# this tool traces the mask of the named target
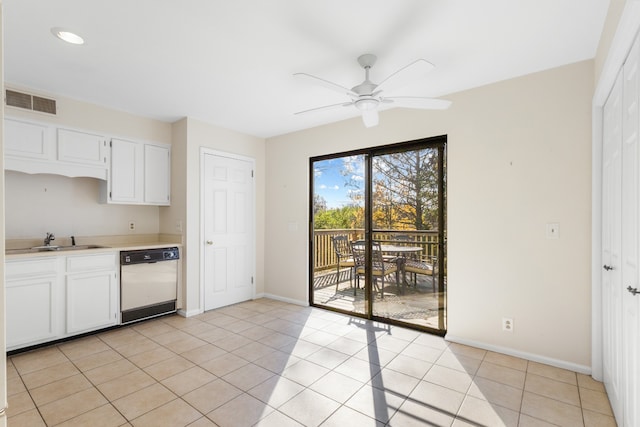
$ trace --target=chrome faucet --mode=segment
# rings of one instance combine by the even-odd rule
[[[55,240],[55,237],[53,233],[51,233],[47,232],[44,241],[44,245],[46,246],[50,246],[51,241]]]

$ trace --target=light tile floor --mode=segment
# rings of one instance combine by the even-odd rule
[[[9,426],[18,426],[250,426],[444,426],[616,426],[602,384],[585,375],[445,341],[439,337],[307,307],[260,299],[204,313],[192,318],[168,316],[8,357]]]

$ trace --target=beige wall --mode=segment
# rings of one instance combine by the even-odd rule
[[[174,151],[178,154],[173,158],[172,173],[172,191],[177,197],[173,198],[171,207],[161,211],[161,232],[169,232],[175,228],[176,221],[183,221],[185,248],[183,262],[183,277],[185,301],[186,305],[183,309],[190,315],[196,313],[203,308],[200,298],[200,250],[202,246],[200,235],[200,209],[200,151],[201,147],[253,158],[256,162],[255,180],[256,204],[256,294],[264,293],[264,260],[265,236],[264,229],[265,207],[265,140],[211,125],[193,119],[187,118],[173,124]]]
[[[77,236],[156,234],[159,230],[159,207],[153,206],[116,205],[99,203],[100,187],[104,182],[91,178],[70,178],[56,175],[40,174],[31,175],[13,171],[5,171],[6,230],[5,239],[19,239],[44,238],[47,232],[52,232],[59,238],[66,238],[72,235]],[[128,229],[129,221],[134,221],[137,227],[133,232]]]
[[[308,300],[308,159],[312,156],[445,134],[448,138],[448,336],[454,339],[588,372],[590,363],[590,285],[591,103],[594,62],[586,61],[451,95],[453,106],[447,111],[390,110],[382,113],[379,127],[366,129],[358,118],[267,140],[267,205],[265,267],[265,293],[304,303]],[[546,223],[560,223],[560,239],[546,240]],[[501,317],[514,318],[514,333],[501,331]]]

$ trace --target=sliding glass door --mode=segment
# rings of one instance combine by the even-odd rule
[[[312,213],[313,240],[312,245],[312,303],[345,311],[367,315],[369,311],[364,297],[365,280],[357,272],[352,252],[353,243],[364,239],[365,217],[365,155],[357,154],[312,161],[313,176]]]
[[[446,330],[446,317],[445,194],[446,137],[441,137],[311,159],[311,269],[311,304],[370,318],[403,324],[442,333]]]

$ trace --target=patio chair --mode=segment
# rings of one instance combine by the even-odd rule
[[[374,241],[372,244],[372,270],[374,281],[374,285],[381,295],[381,298],[384,298],[384,287],[385,277],[395,273],[396,279],[396,283],[399,284],[399,272],[398,265],[394,262],[383,259],[380,242]],[[356,284],[359,288],[359,277],[365,275],[365,241],[357,241],[351,243],[353,257],[355,264]],[[381,279],[381,285],[378,287],[378,279]],[[354,296],[356,291],[354,287]]]
[[[336,283],[336,293],[340,282],[340,271],[341,267],[349,267],[349,280],[350,286],[352,286],[353,278],[354,260],[352,256],[349,241],[347,235],[337,235],[331,237],[333,246],[337,260]]]
[[[419,274],[430,276],[432,277],[432,281],[433,293],[437,292],[436,279],[438,275],[437,261],[437,257],[433,256],[435,257],[431,257],[431,262],[427,262],[415,259],[405,259],[404,270],[407,273],[413,273],[414,277],[414,287],[418,286],[417,285],[417,279],[416,275]]]

